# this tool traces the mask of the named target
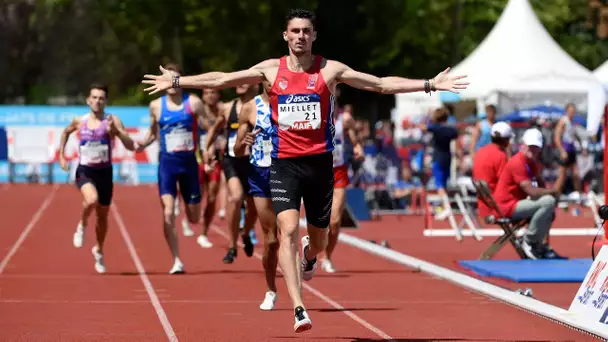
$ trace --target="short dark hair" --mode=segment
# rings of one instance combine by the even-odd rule
[[[495,105],[491,104],[486,106],[486,112],[489,111],[491,111],[495,113],[497,112],[497,109]]]
[[[509,137],[491,136],[491,142],[493,143],[501,146],[506,145],[510,142],[510,138]]]
[[[576,107],[574,103],[570,102],[566,104],[564,108],[566,109],[564,110],[568,110],[570,106],[571,107],[575,110],[576,110]]]
[[[100,83],[94,83],[90,85],[89,90],[89,96],[91,92],[91,91],[95,89],[104,91],[106,97],[108,97],[109,94],[108,87],[107,85]]]
[[[285,18],[286,20],[286,26],[288,25],[291,20],[296,18],[303,19],[308,19],[311,23],[314,30],[316,27],[316,15],[312,12],[307,10],[301,9],[290,9],[287,13]]]
[[[447,121],[449,117],[450,113],[447,108],[443,107],[442,107],[435,110],[432,115],[432,120],[437,123],[442,123]]]

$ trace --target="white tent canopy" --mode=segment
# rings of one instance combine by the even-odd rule
[[[496,98],[498,94],[505,96],[507,102],[522,106],[535,105],[539,102],[551,101],[555,104],[572,101],[578,104],[585,104],[588,91],[599,83],[594,75],[565,52],[551,37],[535,14],[528,0],[510,0],[493,29],[473,53],[451,70],[450,74],[467,74],[471,85],[461,95],[463,99],[476,99],[482,101],[503,102]]]
[[[595,70],[593,74],[603,83],[604,87],[598,87],[592,91],[589,92],[588,101],[588,112],[587,129],[592,135],[598,130],[606,105],[608,105],[608,60],[607,60]]]
[[[603,64],[598,67],[593,73],[603,84],[608,85],[608,60],[606,60]]]

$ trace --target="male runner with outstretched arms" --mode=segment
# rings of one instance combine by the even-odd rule
[[[251,148],[249,173],[248,180],[250,189],[249,194],[253,199],[264,236],[264,251],[262,261],[265,273],[268,290],[263,301],[260,306],[260,310],[272,310],[277,299],[276,270],[278,263],[278,250],[279,246],[277,236],[276,215],[272,207],[270,183],[270,172],[272,145],[271,139],[272,135],[271,115],[268,92],[271,86],[268,82],[264,81],[262,94],[244,104],[239,116],[239,126],[234,151],[237,156],[244,156],[247,149]]]
[[[286,29],[283,33],[283,39],[288,43],[289,55],[276,59],[266,60],[249,69],[225,74],[209,73],[195,76],[175,77],[161,68],[162,75],[145,75],[142,83],[151,84],[144,90],[154,93],[171,88],[224,88],[267,81],[273,86],[269,92],[273,131],[272,138],[273,144],[271,174],[271,185],[273,208],[277,214],[277,221],[280,234],[279,260],[295,312],[295,331],[300,332],[312,329],[312,324],[302,302],[300,272],[303,280],[310,280],[316,267],[316,256],[326,248],[333,194],[333,139],[334,131],[332,115],[334,103],[332,95],[337,84],[344,83],[355,88],[387,94],[423,91],[428,92],[439,90],[455,91],[467,88],[468,82],[461,80],[466,76],[447,76],[448,68],[430,80],[415,80],[398,77],[386,77],[382,78],[356,71],[342,63],[312,54],[312,43],[316,39],[315,16],[312,12],[298,9],[289,11],[286,18]],[[296,262],[298,247],[300,199],[303,199],[308,221],[308,235],[302,239],[302,255],[300,268]]]
[[[158,173],[158,185],[163,213],[163,220],[164,234],[173,258],[173,265],[169,273],[174,274],[184,273],[184,266],[179,256],[178,241],[175,225],[175,202],[178,184],[182,199],[186,205],[186,216],[191,223],[196,223],[200,221],[201,192],[198,173],[199,169],[198,165],[202,160],[198,146],[198,118],[204,116],[204,108],[201,99],[194,95],[183,92],[179,89],[167,89],[167,94],[151,102],[149,106],[150,110],[150,129],[148,135],[141,144],[140,150],[147,147],[158,137],[160,146]],[[166,70],[173,76],[178,76],[180,73],[178,65],[167,65]]]
[[[122,123],[118,117],[108,114],[104,111],[109,91],[105,85],[95,84],[90,87],[87,103],[91,112],[83,116],[74,118],[62,133],[59,151],[59,159],[62,169],[68,171],[69,167],[65,159],[64,152],[69,136],[75,131],[79,131],[79,161],[76,171],[76,183],[83,197],[83,206],[78,226],[73,238],[73,243],[76,248],[82,247],[84,236],[89,217],[94,209],[96,212],[96,234],[97,242],[92,251],[95,261],[95,270],[99,273],[106,273],[106,268],[103,249],[108,227],[108,215],[113,193],[112,148],[112,143],[115,137],[118,137],[126,148],[131,151],[135,150],[136,145],[126,132]]]
[[[244,156],[236,156],[234,151],[239,125],[238,117],[245,103],[253,99],[258,93],[258,85],[247,84],[236,87],[237,98],[224,105],[222,113],[209,130],[207,135],[206,148],[211,155],[219,129],[224,129],[226,133],[227,143],[222,160],[222,167],[227,181],[228,199],[226,211],[227,224],[231,235],[228,252],[222,261],[227,264],[231,264],[237,256],[237,244],[240,231],[239,223],[241,216],[241,208],[246,197],[248,206],[245,217],[245,228],[242,235],[245,253],[249,257],[253,256],[254,248],[249,233],[255,223],[256,217],[255,207],[251,198],[248,194],[249,190],[248,176],[250,167],[248,150]]]
[[[325,249],[325,258],[322,263],[323,269],[329,273],[334,273],[335,269],[331,259],[334,250],[338,242],[341,221],[346,199],[345,194],[345,188],[349,185],[348,170],[348,165],[344,149],[345,138],[347,135],[353,146],[353,154],[354,160],[361,160],[364,156],[363,148],[357,138],[355,127],[355,122],[350,111],[335,111],[334,124],[335,128],[333,158],[334,188],[327,246]]]

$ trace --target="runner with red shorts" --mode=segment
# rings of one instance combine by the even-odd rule
[[[199,165],[199,179],[201,186],[201,192],[206,189],[205,209],[203,213],[202,228],[201,234],[197,237],[197,243],[203,248],[210,248],[214,246],[208,237],[208,232],[216,211],[216,205],[222,179],[221,158],[223,149],[221,145],[221,141],[217,140],[212,145],[209,151],[205,150],[208,133],[223,110],[223,103],[220,102],[220,95],[219,91],[212,89],[203,89],[203,95],[204,115],[199,118],[198,122],[200,137],[200,147],[204,162]],[[182,228],[185,236],[192,236],[194,233],[190,227],[188,220],[185,217],[182,221]]]
[[[145,75],[142,83],[151,84],[144,90],[152,94],[171,88],[227,88],[245,84],[256,84],[266,80],[273,86],[269,92],[273,128],[272,143],[271,188],[273,207],[277,215],[278,228],[280,232],[279,260],[295,312],[294,331],[301,332],[312,329],[312,323],[304,307],[301,291],[301,279],[311,280],[316,266],[317,255],[325,250],[333,195],[333,138],[334,134],[333,115],[334,106],[333,93],[337,84],[344,83],[356,88],[386,94],[438,90],[455,91],[467,88],[468,82],[461,80],[466,76],[448,76],[449,67],[431,80],[415,80],[398,77],[386,77],[382,78],[356,71],[342,63],[312,54],[312,44],[316,37],[314,13],[296,8],[289,11],[286,17],[286,29],[283,33],[283,39],[288,43],[289,55],[278,59],[268,59],[249,69],[225,74],[214,72],[193,76],[175,77],[161,67],[161,75]],[[299,268],[297,263],[299,226],[299,211],[302,198],[306,211],[309,235],[302,239],[302,258]]]
[[[348,136],[353,146],[353,154],[354,160],[360,160],[364,158],[364,154],[363,149],[357,138],[355,128],[355,122],[350,112],[345,111],[336,115],[335,120],[335,128],[333,158],[334,188],[330,221],[327,247],[325,249],[325,258],[322,263],[323,269],[329,273],[334,273],[335,269],[331,260],[333,252],[338,242],[341,221],[346,201],[345,190],[349,184],[348,171],[348,164],[344,150],[345,137]]]

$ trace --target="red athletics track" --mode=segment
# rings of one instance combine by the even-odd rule
[[[380,220],[367,222],[358,230],[348,232],[360,238],[371,240],[387,240],[393,250],[434,263],[441,266],[476,276],[458,264],[458,260],[471,260],[478,259],[481,254],[496,237],[492,236],[483,237],[483,241],[477,241],[472,237],[464,237],[463,242],[457,242],[454,237],[424,237],[421,229],[424,225],[424,220],[422,216],[384,216]],[[568,309],[581,283],[520,283],[489,277],[479,279],[501,286],[513,289],[532,288],[535,298],[564,309]],[[590,258],[593,236],[550,236],[550,242],[558,253],[573,258]],[[553,226],[555,228],[591,228],[594,224],[592,215],[583,215],[575,217],[560,210]],[[512,247],[508,244],[493,258],[498,259],[517,259],[518,257]],[[446,221],[433,221],[434,228],[443,229],[451,229]],[[600,247],[596,247],[596,253]]]
[[[591,341],[590,337],[450,284],[400,266],[345,245],[340,246],[335,262],[342,272],[327,276],[320,268],[314,279],[304,287],[304,295],[314,326],[312,332],[299,335],[293,333],[291,308],[283,281],[279,279],[279,297],[277,311],[260,313],[258,306],[265,291],[261,261],[256,258],[246,258],[241,251],[234,265],[225,265],[221,262],[227,241],[223,236],[223,227],[217,227],[210,236],[215,245],[212,249],[200,249],[193,238],[180,237],[182,256],[188,275],[168,276],[171,261],[160,227],[160,210],[155,187],[116,187],[114,209],[106,249],[107,275],[96,275],[90,250],[94,241],[92,228],[87,232],[85,248],[75,249],[72,245],[72,234],[78,218],[80,198],[73,186],[63,185],[59,189],[9,261],[0,278],[0,340],[114,340],[165,341],[175,334],[173,340],[198,341],[330,340],[368,341],[392,338],[405,341],[454,340]],[[12,186],[1,194],[6,223],[2,230],[1,251],[6,255],[52,189],[48,186]]]

